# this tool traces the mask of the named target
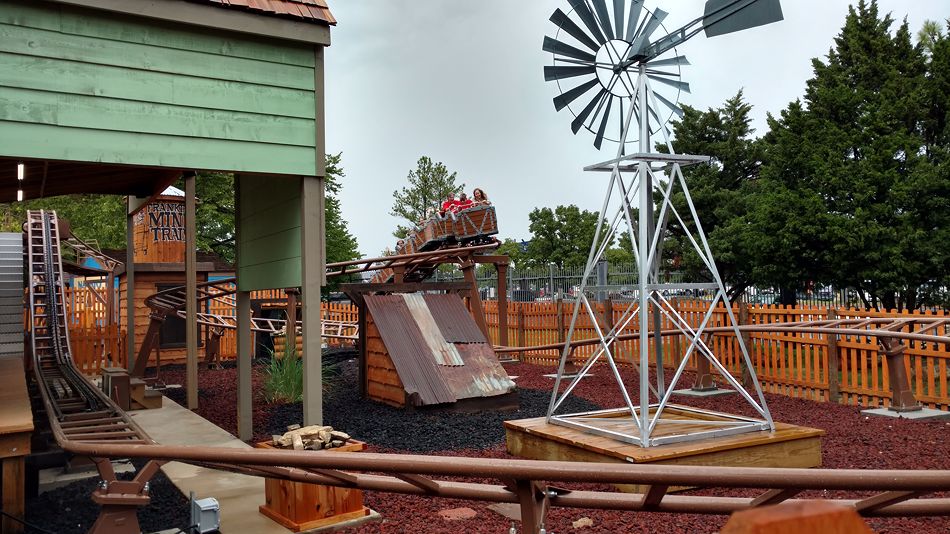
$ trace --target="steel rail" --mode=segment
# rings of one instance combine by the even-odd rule
[[[950,515],[950,498],[921,498],[928,493],[950,491],[950,471],[854,470],[682,466],[447,457],[369,453],[352,454],[323,452],[146,445],[83,444],[69,441],[65,446],[70,452],[99,457],[136,457],[178,461],[252,475],[368,490],[484,501],[520,503],[521,497],[509,481],[527,481],[540,484],[551,492],[546,497],[550,505],[577,508],[597,508],[634,511],[643,510],[676,513],[726,514],[760,505],[785,501],[782,495],[793,497],[802,491],[817,490],[870,491],[876,494],[865,498],[839,498],[834,501],[856,508],[863,516],[904,516]],[[565,483],[639,484],[657,488],[681,487],[751,489],[768,490],[755,497],[727,497],[692,495],[667,495],[665,490],[652,492],[652,502],[646,502],[644,495],[564,488]],[[426,477],[472,478],[497,480],[504,484],[431,479]]]

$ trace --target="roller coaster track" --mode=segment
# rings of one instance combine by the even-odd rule
[[[589,463],[405,455],[172,446],[156,444],[111,400],[76,370],[71,359],[63,300],[62,273],[55,213],[30,211],[27,231],[30,319],[32,327],[33,370],[54,437],[65,452],[93,458],[103,479],[92,498],[103,507],[91,534],[139,534],[136,509],[149,503],[148,481],[165,461],[174,461],[257,476],[368,490],[519,504],[524,532],[540,532],[550,506],[702,514],[725,514],[759,506],[797,501],[802,492],[825,490],[871,493],[860,497],[831,495],[837,503],[855,508],[863,516],[921,516],[950,515],[950,498],[931,495],[950,490],[950,471],[895,471],[749,468]],[[149,462],[132,480],[117,480],[109,458],[148,458]],[[736,497],[687,494],[669,495],[669,488],[682,486],[701,488],[729,488],[755,497]],[[649,488],[642,494],[570,488],[574,483],[639,484]],[[459,477],[479,479],[484,482],[458,481]]]

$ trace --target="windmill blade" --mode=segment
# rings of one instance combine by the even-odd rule
[[[690,65],[689,61],[687,60],[686,56],[677,56],[677,57],[661,60],[647,62],[647,67],[649,68],[671,66],[686,66]]]
[[[673,102],[666,98],[662,95],[654,91],[654,96],[662,103],[670,109],[677,117],[682,118],[684,114],[683,109]]]
[[[613,5],[615,29],[615,35],[618,39],[623,37],[624,33],[623,19],[624,13],[625,0],[613,0]]]
[[[663,20],[667,17],[668,13],[660,9],[656,9],[651,16],[640,33],[636,37],[631,45],[631,48],[628,57],[632,57],[639,53],[648,46],[650,37],[662,23]]]
[[[564,13],[564,12],[557,8],[549,20],[574,38],[595,52],[599,50],[598,44],[592,39]]]
[[[647,75],[649,79],[668,85],[686,93],[691,93],[689,83],[676,80],[673,80],[659,76],[653,75]]]
[[[603,99],[604,97],[609,95],[608,91],[602,88],[581,112],[577,114],[571,125],[573,133],[576,134],[583,126],[588,117]]]
[[[707,0],[705,7],[703,22],[704,30],[707,37],[713,37],[756,27],[784,20],[780,0]]]
[[[596,57],[595,55],[566,44],[551,37],[545,36],[542,48],[544,51],[581,60],[588,61],[592,63],[596,62]]]
[[[593,79],[564,93],[553,99],[557,111],[561,110],[575,100],[595,86],[599,84],[599,80],[595,77]]]
[[[590,10],[585,0],[569,0],[570,4],[579,17],[599,44],[603,44],[607,41],[599,28],[596,20],[593,14]]]
[[[603,114],[602,118],[601,123],[596,134],[594,144],[595,148],[600,149],[602,144],[608,120],[609,120],[611,107],[612,106],[613,98],[608,98],[606,108]]]
[[[630,11],[628,14],[628,19],[625,38],[626,42],[631,42],[635,35],[643,6],[642,0],[632,0],[630,4]]]
[[[544,66],[544,77],[545,81],[557,80],[591,74],[595,74],[595,66]]]
[[[613,40],[614,38],[613,30],[611,26],[606,4],[606,0],[592,0],[601,28],[608,40]]]

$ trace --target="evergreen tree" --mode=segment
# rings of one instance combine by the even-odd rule
[[[463,191],[465,184],[456,184],[457,172],[450,173],[442,162],[433,163],[429,157],[423,156],[418,161],[416,170],[410,171],[407,178],[409,185],[393,192],[393,203],[391,215],[403,218],[409,224],[399,225],[393,235],[403,239],[418,222],[428,218],[430,210],[439,208],[449,193],[458,194]]]
[[[735,224],[748,210],[747,184],[757,177],[761,158],[761,148],[754,136],[750,115],[752,108],[740,90],[735,96],[727,100],[722,107],[702,112],[686,105],[682,119],[673,122],[674,148],[680,153],[707,155],[713,158],[712,164],[684,168],[684,175],[703,228],[707,236],[721,274],[729,287],[730,297],[734,298],[743,293],[750,283],[751,261],[745,250],[742,224]],[[708,270],[685,235],[685,231],[696,234],[685,195],[677,188],[673,198],[673,204],[687,226],[683,229],[677,218],[671,215],[667,224],[668,232],[664,247],[664,257],[672,260],[662,268],[684,270],[691,280],[708,275]],[[621,238],[621,246],[628,246],[629,239]]]
[[[917,307],[921,288],[943,279],[950,264],[950,243],[942,236],[950,227],[950,181],[940,179],[940,168],[928,157],[923,125],[927,118],[927,65],[922,47],[913,45],[906,21],[891,34],[892,17],[880,15],[876,1],[863,1],[850,9],[845,24],[826,60],[813,59],[814,77],[808,81],[804,103],[794,102],[777,119],[769,117],[770,131],[765,138],[765,161],[746,235],[756,266],[753,276],[759,284],[802,288],[811,282],[858,288],[869,306],[890,308]]]

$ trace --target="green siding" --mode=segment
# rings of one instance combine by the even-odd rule
[[[301,284],[301,178],[250,176],[242,175],[238,181],[239,193],[238,220],[240,230],[238,246],[237,268],[238,290],[245,291],[273,288],[296,287]]]
[[[0,4],[0,155],[258,173],[314,175],[317,169],[314,82],[314,48],[280,41],[268,42],[208,29],[171,27],[145,19],[136,19],[38,1],[7,0]]]

